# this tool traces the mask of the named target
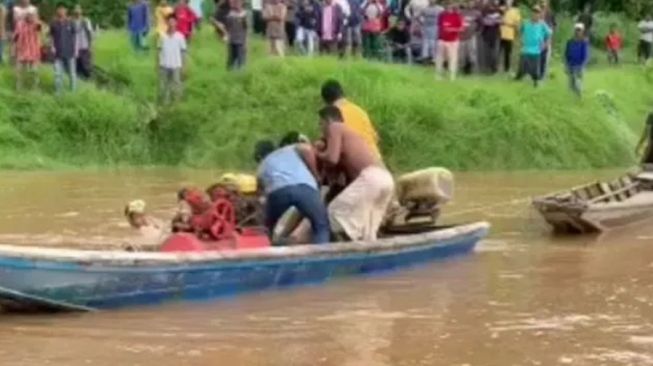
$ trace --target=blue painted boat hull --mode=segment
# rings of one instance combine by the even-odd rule
[[[289,286],[320,283],[335,277],[373,273],[401,268],[471,252],[479,240],[488,233],[489,224],[477,223],[425,234],[386,239],[373,243],[346,243],[315,246],[272,248],[242,252],[176,254],[164,253],[133,253],[65,250],[0,246],[0,300],[20,309],[21,296],[33,306],[41,301],[44,308],[57,308],[67,310],[81,310],[104,309],[150,304],[178,300],[197,300],[235,295],[246,292]]]

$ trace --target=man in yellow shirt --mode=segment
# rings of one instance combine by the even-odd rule
[[[512,57],[512,52],[516,37],[521,21],[521,14],[519,8],[514,5],[513,0],[506,0],[506,2],[502,24],[500,28],[501,36],[500,49],[503,56],[504,71],[509,72],[511,67]]]
[[[379,147],[379,136],[368,115],[365,111],[355,104],[346,99],[342,87],[338,81],[334,80],[328,80],[322,85],[321,94],[325,104],[337,106],[340,111],[346,125],[359,134],[376,154],[381,158],[381,153]]]

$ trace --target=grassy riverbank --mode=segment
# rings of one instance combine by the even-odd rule
[[[226,73],[224,65],[224,50],[208,29],[193,42],[184,101],[172,107],[158,110],[153,107],[156,94],[154,55],[134,56],[128,48],[126,36],[118,32],[107,32],[100,37],[97,47],[97,62],[119,83],[100,88],[85,84],[79,92],[58,98],[51,95],[52,81],[49,68],[43,67],[43,92],[15,93],[11,71],[2,69],[0,80],[0,167],[23,168],[131,165],[179,165],[197,167],[251,168],[251,147],[257,139],[269,136],[278,137],[288,130],[295,129],[317,136],[316,111],[320,106],[319,85],[329,76],[341,80],[351,98],[368,110],[381,133],[384,153],[392,166],[401,170],[434,165],[466,170],[582,168],[626,166],[636,161],[632,149],[652,100],[653,73],[634,65],[611,69],[600,65],[588,71],[586,82],[586,98],[578,102],[566,89],[566,79],[560,67],[555,68],[552,79],[536,90],[526,83],[510,82],[507,76],[463,78],[455,83],[434,80],[432,69],[330,59],[290,58],[279,60],[263,57],[262,43],[254,42],[247,70],[241,73]]]

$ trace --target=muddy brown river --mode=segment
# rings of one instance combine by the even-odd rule
[[[456,201],[445,210],[446,222],[489,220],[493,225],[492,233],[472,255],[380,276],[337,280],[320,286],[265,292],[213,302],[180,304],[87,314],[17,316],[0,313],[0,366],[65,365],[153,365],[162,366],[195,365],[327,365],[331,366],[474,365],[653,365],[653,227],[649,221],[598,237],[556,238],[548,234],[547,228],[527,203],[530,196],[617,174],[613,172],[575,173],[567,172],[523,173],[457,174]],[[133,234],[122,219],[123,204],[130,199],[144,198],[157,216],[165,217],[173,211],[176,189],[186,183],[208,184],[216,173],[154,170],[110,172],[48,173],[4,172],[0,178],[0,242],[21,245],[73,246],[85,244],[101,245],[128,241]]]

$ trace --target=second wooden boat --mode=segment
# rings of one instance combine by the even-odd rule
[[[644,173],[636,174],[627,174],[613,181],[603,181],[584,185],[562,192],[555,193],[533,199],[533,204],[547,222],[553,227],[555,232],[578,234],[601,232],[653,217],[653,173]]]

